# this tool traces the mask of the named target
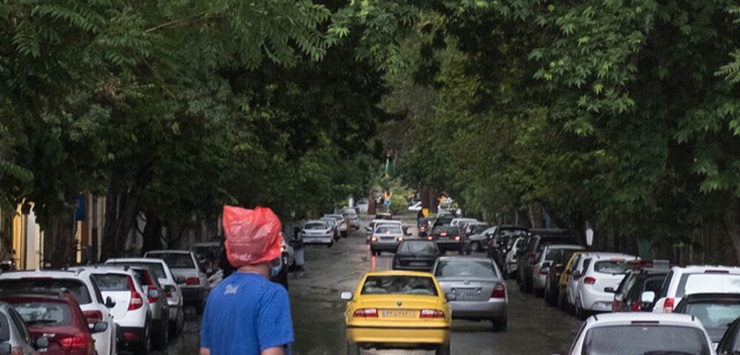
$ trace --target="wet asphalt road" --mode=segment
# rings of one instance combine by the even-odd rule
[[[294,355],[337,355],[346,353],[346,347],[343,315],[345,304],[339,297],[341,291],[354,291],[361,276],[367,271],[391,269],[392,253],[384,254],[378,257],[371,256],[368,247],[365,243],[364,229],[353,232],[349,238],[343,239],[330,248],[315,246],[308,246],[305,251],[305,272],[290,273],[289,278],[291,303],[296,341],[293,350]],[[453,321],[453,331],[451,341],[452,354],[469,355],[509,354],[514,355],[533,355],[566,354],[571,341],[582,322],[555,309],[545,305],[543,300],[532,295],[519,292],[515,282],[511,279],[508,283],[509,300],[508,317],[508,330],[503,333],[493,333],[489,322],[481,322],[458,320]],[[199,330],[200,318],[189,309],[185,329],[182,335],[172,340],[167,350],[151,353],[172,355],[197,354],[199,346]],[[364,351],[363,354],[431,354],[434,352],[392,350],[376,351]],[[415,236],[413,215],[409,215],[404,223]],[[363,218],[360,225],[363,229],[369,219]]]

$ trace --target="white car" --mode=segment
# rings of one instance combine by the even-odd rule
[[[652,312],[661,313],[671,313],[685,295],[696,293],[740,293],[740,267],[701,265],[694,265],[682,267],[676,266],[672,267],[664,282],[658,295],[651,295],[656,300]],[[649,291],[643,294],[643,300],[647,293],[649,302]]]
[[[303,226],[299,234],[300,237],[305,245],[314,244],[321,244],[330,247],[334,244],[334,229],[326,220],[308,220]]]
[[[524,240],[522,237],[518,237],[512,242],[510,250],[506,254],[503,269],[506,277],[513,278],[518,269],[518,251]]]
[[[630,266],[629,261],[639,260],[639,258],[633,255],[618,253],[595,252],[593,253],[587,253],[583,256],[585,265],[580,273],[573,304],[576,315],[583,316],[589,313],[596,312],[610,312],[615,292]]]
[[[697,318],[682,314],[662,314],[635,312],[621,312],[619,313],[601,314],[589,317],[582,326],[572,345],[568,354],[573,355],[611,355],[634,354],[674,354],[717,355],[707,333]]]
[[[90,273],[83,270],[35,270],[31,271],[21,271],[3,272],[0,276],[0,292],[6,291],[17,292],[26,290],[31,291],[40,289],[57,291],[64,288],[70,291],[77,301],[85,317],[89,323],[104,321],[108,323],[108,327],[105,331],[92,334],[95,344],[95,348],[98,355],[106,355],[117,354],[116,340],[117,328],[110,310],[115,305],[112,299],[104,299]]]
[[[451,220],[450,225],[453,226],[461,226],[466,223],[473,222],[478,222],[478,220],[474,218],[455,218]]]
[[[185,278],[185,283],[180,285],[184,304],[186,306],[191,305],[195,307],[196,313],[202,314],[210,291],[210,283],[208,277],[205,272],[201,269],[193,252],[186,250],[153,250],[145,253],[143,257],[148,258],[162,259],[167,263],[172,273],[176,276],[181,276]]]
[[[355,229],[359,229],[360,225],[359,218],[355,209],[350,207],[346,207],[342,209],[342,214],[349,222],[351,227]]]
[[[362,198],[357,202],[357,206],[360,212],[365,213],[367,213],[369,206],[369,200],[366,198]]]
[[[131,270],[110,265],[108,266],[89,266],[71,267],[70,270],[84,270],[90,273],[104,298],[110,297],[115,303],[111,311],[113,318],[119,329],[118,345],[131,350],[137,354],[146,354],[151,350],[152,330],[152,317],[147,293],[137,279],[137,275]]]
[[[105,264],[140,266],[148,267],[156,276],[160,284],[164,290],[167,298],[169,313],[169,327],[170,335],[177,335],[183,331],[185,322],[184,315],[184,306],[182,293],[180,285],[186,282],[183,276],[175,276],[165,261],[161,259],[147,258],[113,258],[105,261]]]
[[[567,277],[567,282],[565,290],[566,301],[566,305],[569,310],[573,311],[578,290],[578,286],[585,267],[587,267],[591,260],[586,258],[586,252],[581,254],[577,255],[571,264],[571,271]]]
[[[372,235],[375,230],[376,227],[381,224],[391,224],[402,225],[402,222],[398,220],[378,219],[374,219],[369,222],[369,223],[367,227],[365,227],[366,233],[366,243],[369,243]]]

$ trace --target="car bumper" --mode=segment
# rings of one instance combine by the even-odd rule
[[[487,301],[482,301],[478,302],[470,301],[453,301],[449,302],[452,309],[452,315],[453,319],[485,320],[497,317],[502,317],[506,315],[507,305],[506,301],[502,299],[490,299]]]
[[[398,243],[395,242],[391,243],[386,243],[372,242],[371,245],[371,249],[377,251],[389,251],[394,252],[396,251],[398,247]]]
[[[313,237],[305,236],[303,238],[303,243],[306,244],[323,244],[325,245],[332,244],[334,239],[332,234],[332,236]]]
[[[347,327],[347,341],[356,343],[367,344],[371,344],[377,347],[414,347],[421,344],[448,344],[450,341],[450,328],[407,328],[403,327],[393,328],[367,327]]]
[[[584,310],[593,311],[603,311],[610,312],[611,310],[612,301],[614,300],[614,293],[607,293],[595,292],[587,290],[583,290],[581,300],[582,306]]]
[[[538,289],[542,289],[544,288],[546,283],[547,275],[543,275],[538,272],[533,279],[533,284],[534,288]]]
[[[117,333],[117,342],[119,346],[125,347],[129,347],[138,345],[147,340],[146,334],[144,328],[134,327],[125,327],[119,326]]]

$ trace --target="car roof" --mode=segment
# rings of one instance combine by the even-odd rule
[[[167,265],[165,261],[163,259],[155,258],[110,258],[105,261],[105,263],[112,262],[126,262],[147,263],[161,263],[165,265]]]
[[[740,267],[719,265],[690,265],[686,266],[675,266],[671,267],[671,271],[678,272],[702,272],[714,270],[728,271],[730,273],[740,273]]]
[[[365,274],[366,277],[373,276],[420,276],[433,277],[432,273],[427,272],[417,271],[395,270],[386,270],[384,271],[372,271]]]
[[[657,321],[661,324],[668,325],[686,325],[696,327],[702,327],[701,323],[693,316],[684,314],[672,313],[631,312],[618,312],[616,313],[605,313],[592,316],[587,320],[591,325],[604,326],[626,324],[633,324],[643,322],[653,322]]]
[[[640,257],[636,257],[638,256],[623,253],[607,252],[585,252],[583,258],[586,259],[590,258],[595,259],[620,258],[627,259],[635,259]]]
[[[478,261],[493,262],[493,260],[489,258],[485,257],[480,257],[468,256],[458,255],[456,256],[452,255],[450,256],[442,256],[438,257],[439,262],[440,261],[457,260]]]

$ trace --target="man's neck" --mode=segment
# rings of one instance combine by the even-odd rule
[[[261,264],[249,265],[245,265],[238,268],[236,272],[247,273],[254,273],[259,274],[263,276],[268,279],[270,274],[270,266],[266,263],[259,263]]]

